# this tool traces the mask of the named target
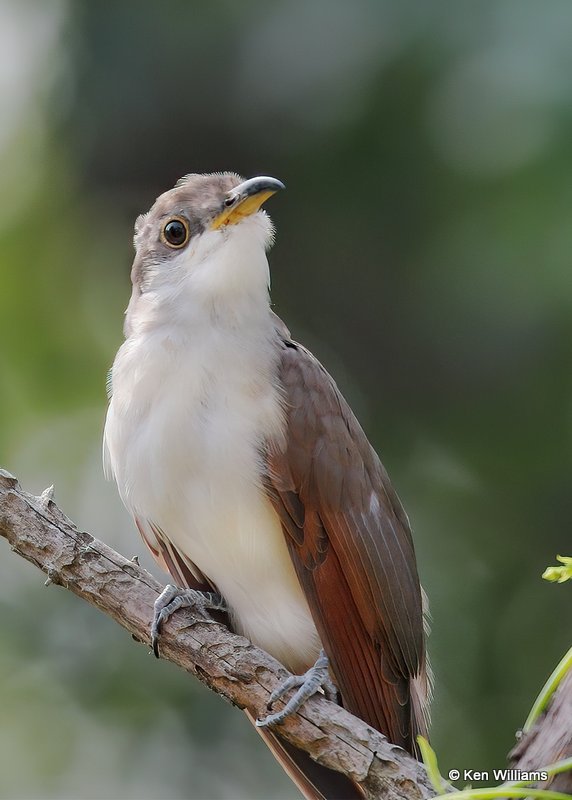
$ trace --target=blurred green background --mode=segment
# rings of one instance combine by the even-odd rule
[[[430,596],[434,620],[430,648],[436,676],[433,739],[443,769],[501,767],[541,683],[570,643],[570,597],[567,587],[548,586],[539,576],[558,551],[570,554],[572,502],[572,6],[569,2],[328,0],[110,3],[15,0],[0,2],[0,463],[36,493],[54,482],[57,501],[79,525],[129,555],[144,555],[143,544],[100,466],[106,372],[122,339],[122,313],[128,301],[133,218],[184,173],[220,170],[276,175],[288,186],[269,208],[279,232],[271,258],[275,309],[335,375],[380,453],[412,519],[422,579]],[[107,618],[59,588],[44,588],[42,575],[0,543],[0,797],[5,798],[144,798],[233,800],[298,796],[242,715],[167,663],[157,662]]]

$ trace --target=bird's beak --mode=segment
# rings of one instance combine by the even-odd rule
[[[284,184],[275,178],[263,176],[247,180],[237,186],[228,193],[226,197],[224,210],[216,216],[211,225],[211,229],[215,230],[230,224],[235,224],[258,211],[264,202],[279,190],[284,189]]]

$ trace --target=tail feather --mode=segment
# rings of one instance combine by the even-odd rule
[[[317,763],[306,753],[281,739],[276,733],[266,728],[255,728],[259,733],[281,766],[296,785],[306,800],[363,800],[364,794],[359,785],[343,774],[327,768]],[[255,717],[246,710],[249,719],[254,725]]]
[[[410,692],[411,723],[413,754],[420,759],[420,752],[416,739],[419,734],[427,738],[430,725],[430,712],[433,693],[433,673],[427,652],[425,652],[424,659],[418,674],[410,680],[409,688]],[[431,617],[427,594],[421,586],[424,627],[425,638],[429,637]]]

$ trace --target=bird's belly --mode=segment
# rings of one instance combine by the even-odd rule
[[[135,517],[160,529],[165,537],[215,585],[228,604],[234,628],[294,671],[313,663],[321,645],[304,595],[293,566],[278,516],[261,485],[260,442],[277,425],[279,401],[272,395],[253,396],[232,386],[232,373],[227,369],[220,387],[211,384],[208,405],[185,372],[169,370],[161,382],[152,381],[147,394],[143,383],[134,392],[126,382],[118,382],[121,391],[114,391],[107,418],[105,439],[109,463],[124,502]]]
[[[240,497],[223,485],[210,499],[208,490],[213,488],[212,483],[208,487],[200,482],[189,488],[187,511],[183,519],[166,520],[171,541],[214,583],[228,605],[234,629],[271,654],[293,671],[301,671],[314,663],[320,648],[318,636],[305,598],[291,561],[278,517],[267,498],[254,486],[250,492],[244,489]]]

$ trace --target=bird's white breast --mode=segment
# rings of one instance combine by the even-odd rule
[[[107,465],[117,482],[122,499],[134,516],[156,525],[182,554],[192,561],[226,598],[235,628],[294,670],[313,662],[319,650],[318,637],[287,550],[279,519],[261,485],[261,446],[266,439],[283,436],[283,411],[278,387],[273,383],[275,350],[269,311],[245,333],[216,325],[204,326],[200,332],[161,326],[139,330],[124,342],[117,355],[112,372],[113,392],[106,423],[104,448]]]

